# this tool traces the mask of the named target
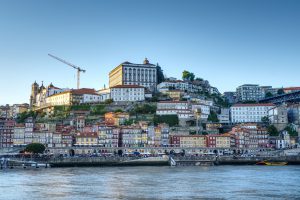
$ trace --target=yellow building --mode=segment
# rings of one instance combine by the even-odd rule
[[[201,148],[205,148],[206,146],[206,138],[205,136],[195,135],[189,135],[187,136],[180,136],[180,147],[184,148],[189,147]]]
[[[75,145],[78,146],[94,146],[98,145],[98,137],[97,133],[91,132],[87,133],[79,133],[75,136],[76,140],[76,141]]]
[[[216,137],[216,148],[230,148],[230,135],[222,134],[224,135],[220,135]]]
[[[176,100],[180,100],[181,96],[182,98],[183,92],[184,91],[178,90],[170,90],[165,92],[171,99]]]

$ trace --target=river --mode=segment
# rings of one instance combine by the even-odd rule
[[[110,199],[124,199],[139,200],[162,199],[300,199],[300,166],[223,166],[201,167],[167,167],[121,167],[91,168],[69,168],[27,169],[12,169],[0,170],[0,199],[7,200],[21,199],[26,200],[38,199],[59,200],[67,200]]]

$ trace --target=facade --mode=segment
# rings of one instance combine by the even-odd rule
[[[196,103],[194,103],[190,106],[192,107],[192,111],[193,113],[198,109],[200,109],[201,113],[200,119],[203,121],[207,121],[207,119],[210,113],[210,106],[206,104]]]
[[[263,98],[264,98],[264,94],[260,86],[259,85],[251,84],[246,84],[239,86],[236,90],[237,97],[237,101],[241,102],[248,101],[257,101]]]
[[[25,143],[25,125],[21,124],[16,124],[14,128],[13,142],[13,146],[23,146],[27,145]]]
[[[1,118],[0,121],[0,148],[6,148],[13,147],[13,137],[14,131],[15,121],[10,119]]]
[[[115,102],[129,102],[140,101],[144,101],[146,97],[146,88],[138,85],[117,85],[107,89],[103,89],[97,92],[100,96],[100,101],[103,102],[106,100],[111,99]]]
[[[226,108],[221,108],[221,113],[217,115],[219,122],[219,123],[226,124],[230,123],[230,109]]]
[[[157,80],[157,66],[152,64],[146,59],[145,59],[143,63],[144,64],[134,64],[129,62],[125,62],[121,64],[110,72],[109,75],[109,87],[111,88],[118,85],[137,85],[142,86],[146,88],[151,91],[155,91],[156,90]]]
[[[196,148],[205,148],[207,144],[207,140],[206,136],[196,135],[172,135],[170,138],[170,145],[174,147],[189,148],[193,147]]]
[[[287,106],[285,105],[279,105],[281,106],[277,106],[269,110],[268,111],[268,116],[270,123],[275,125],[276,127],[277,128],[281,130],[285,128],[288,123],[288,113]]]
[[[227,134],[222,135],[209,135],[205,136],[207,137],[207,147],[210,148],[230,148],[231,146],[231,139],[229,134]]]
[[[80,132],[82,133],[77,133],[75,136],[75,142],[76,140],[75,146],[97,146],[98,144],[98,137],[97,133],[91,132],[86,133]]]
[[[105,113],[105,123],[108,125],[112,125],[116,126],[125,125],[123,124],[127,121],[125,120],[129,120],[129,113],[123,113],[119,112],[117,113],[111,112],[107,112],[109,113]]]
[[[268,116],[268,111],[276,106],[273,104],[235,104],[230,108],[231,118],[231,122],[234,123],[253,122],[261,122],[261,119],[264,117]]]
[[[138,127],[130,126],[132,127],[122,127],[120,133],[120,146],[125,147],[143,147],[147,146],[147,133],[143,131]]]
[[[70,105],[77,105],[85,103],[95,103],[100,102],[101,99],[99,93],[98,95],[94,89],[82,88],[83,89],[78,89],[65,91],[57,94],[52,95],[46,98],[46,106],[50,106],[65,105],[69,106]]]
[[[113,101],[117,102],[120,101],[144,101],[145,99],[145,88],[141,86],[137,85],[118,85],[110,88],[110,97]]]

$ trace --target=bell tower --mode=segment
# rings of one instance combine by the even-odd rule
[[[31,88],[30,103],[30,108],[32,108],[32,107],[36,102],[36,97],[38,93],[39,89],[39,86],[36,82],[36,81],[32,84]]]

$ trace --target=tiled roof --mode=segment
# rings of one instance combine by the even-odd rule
[[[264,106],[276,106],[274,104],[270,103],[264,103],[260,104],[235,104],[231,107],[249,107]]]
[[[145,88],[143,86],[135,85],[118,85],[111,87],[112,88]]]

